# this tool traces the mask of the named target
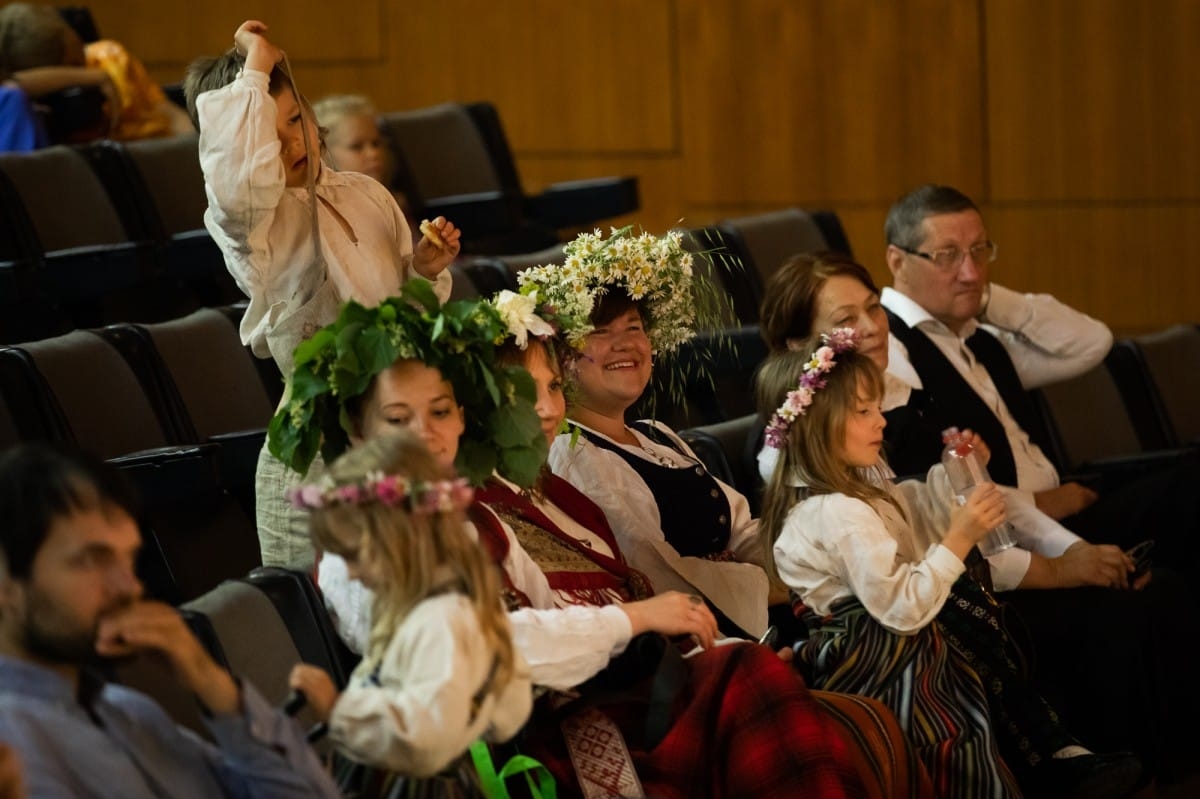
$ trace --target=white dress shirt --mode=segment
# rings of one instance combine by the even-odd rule
[[[911,327],[926,334],[1004,425],[1013,454],[1017,475],[1017,487],[1030,494],[1058,487],[1060,478],[1054,466],[1013,417],[990,376],[965,343],[980,325],[996,336],[1007,351],[1026,390],[1078,375],[1099,364],[1112,347],[1112,334],[1104,324],[1066,306],[1047,294],[1022,294],[991,283],[990,298],[979,321],[969,320],[957,334],[905,295],[891,288],[883,289],[881,303]],[[890,334],[888,372],[916,390],[923,387],[903,343]],[[885,397],[885,407],[895,407],[895,396]]]

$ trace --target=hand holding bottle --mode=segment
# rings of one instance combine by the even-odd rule
[[[979,498],[984,505],[974,517],[994,520],[990,533],[977,540],[980,551],[985,558],[1016,545],[1010,527],[1005,521],[1003,495],[991,481],[984,464],[975,448],[973,437],[965,436],[956,428],[951,427],[943,432],[943,440],[946,445],[941,459],[960,506],[968,506],[973,495],[979,492],[985,484],[989,487],[986,499]],[[1000,518],[995,518],[994,505],[999,502]]]

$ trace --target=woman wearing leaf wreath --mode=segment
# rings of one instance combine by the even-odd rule
[[[509,614],[518,651],[530,666],[533,683],[557,691],[540,700],[522,746],[545,761],[570,796],[579,792],[552,703],[604,670],[643,631],[695,637],[703,650],[683,661],[683,686],[672,704],[661,739],[647,741],[643,706],[606,707],[605,718],[623,734],[631,764],[614,790],[637,790],[629,782],[635,773],[648,796],[923,796],[924,772],[910,770],[902,740],[896,763],[880,766],[899,789],[863,788],[848,746],[859,747],[859,730],[846,730],[842,707],[821,708],[789,667],[767,648],[748,643],[712,648],[717,625],[705,605],[675,591],[634,602],[644,581],[625,565],[597,507],[559,480],[549,490],[524,492],[536,480],[544,460],[546,437],[534,405],[535,389],[528,372],[518,365],[494,365],[495,343],[510,331],[496,307],[485,302],[414,306],[399,298],[374,311],[349,305],[339,322],[317,335],[319,344],[298,365],[294,385],[310,387],[272,421],[272,443],[283,460],[301,471],[323,435],[327,460],[353,442],[402,424],[417,429],[448,470],[453,462],[485,491],[537,498],[544,543],[566,540],[563,525],[610,549],[608,555],[577,558],[568,572],[588,576],[589,587],[567,586],[535,565],[512,526],[482,501],[469,510],[475,534],[503,569],[507,596],[517,610]],[[352,587],[336,557],[321,557],[320,584],[351,647],[360,644],[369,621],[370,595]],[[894,740],[894,722],[880,709],[882,720],[865,734]],[[605,724],[590,713],[581,724]],[[572,547],[575,556],[588,548]]]
[[[714,288],[692,274],[692,255],[684,250],[677,231],[658,237],[614,229],[608,239],[586,232],[565,247],[565,264],[535,267],[518,276],[524,290],[536,290],[544,302],[559,312],[569,341],[583,352],[568,374],[570,431],[556,437],[548,459],[553,472],[570,482],[603,509],[630,564],[647,575],[657,590],[677,590],[704,596],[723,619],[721,628],[729,634],[758,638],[768,629],[768,605],[785,607],[786,595],[771,592],[757,538],[758,520],[752,516],[747,498],[711,475],[690,448],[667,426],[650,420],[627,425],[626,416],[650,383],[653,358],[667,356],[695,334],[697,326],[712,327],[719,314]]]

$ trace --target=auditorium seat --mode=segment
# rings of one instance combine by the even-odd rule
[[[270,704],[280,707],[289,695],[288,677],[293,667],[302,662],[312,662],[299,652],[288,624],[269,597],[255,585],[242,579],[229,579],[182,605],[183,609],[204,616],[212,626],[219,649],[215,654],[235,674],[251,683]],[[310,708],[304,708],[296,715],[303,727],[309,727],[317,722]],[[318,660],[313,665],[323,665]]]
[[[75,327],[90,327],[116,321],[169,319],[188,307],[188,299],[158,275],[153,242],[134,238],[121,220],[97,176],[77,148],[59,145],[28,153],[0,153],[0,168],[12,183],[19,201],[3,206],[9,225],[27,229],[35,266],[42,271],[42,286],[70,315]]]
[[[1153,398],[1154,409],[1171,446],[1200,445],[1200,327],[1194,324],[1177,324],[1161,330],[1124,339],[1117,344],[1127,349],[1130,357],[1123,361],[1122,380],[1135,380],[1139,376],[1146,381]]]
[[[793,207],[773,211],[723,219],[718,224],[726,247],[741,260],[747,273],[757,274],[757,303],[753,303],[753,315],[739,307],[739,315],[745,323],[757,323],[762,299],[762,288],[774,272],[790,257],[797,254],[829,250],[851,253],[837,215],[829,211],[808,211]]]
[[[762,495],[762,481],[759,475],[756,460],[758,439],[762,426],[756,413],[750,413],[723,421],[679,430],[680,437],[690,445],[712,474],[735,488],[749,500],[753,517],[759,515]],[[712,452],[715,447],[720,453],[719,460]],[[724,470],[724,474],[714,470],[714,465]]]
[[[1104,487],[1122,484],[1150,471],[1174,465],[1182,458],[1194,457],[1187,449],[1168,447],[1153,422],[1143,413],[1133,414],[1120,382],[1110,365],[1116,348],[1106,361],[1078,376],[1041,387],[1031,393],[1048,433],[1049,450],[1046,454],[1054,461],[1064,482],[1074,480]]]
[[[163,412],[149,394],[175,389],[167,384],[146,387],[121,353],[99,334],[79,329],[63,336],[0,349],[0,375],[13,422],[26,438],[36,437],[78,445],[118,466],[137,488],[144,504],[141,525],[146,542],[143,575],[152,594],[169,601],[181,601],[197,595],[227,576],[243,574],[260,563],[255,525],[220,480],[220,446],[189,441],[176,420]]]
[[[254,355],[249,346],[243,346],[254,365],[262,383],[273,406],[277,407],[281,400],[284,388],[284,381],[279,369],[271,358],[260,358]],[[221,306],[217,309],[224,314],[239,331],[241,323],[247,307],[247,301],[243,300],[236,303]]]
[[[220,310],[204,308],[179,319],[153,324],[112,326],[99,332],[121,352],[138,376],[147,396],[152,399],[160,416],[170,418],[182,442],[219,444],[222,481],[237,498],[249,517],[254,519],[254,481],[258,457],[275,407],[262,383],[254,359],[242,344],[234,324]]]
[[[694,254],[693,269],[696,276],[709,282],[712,287],[724,293],[721,311],[717,318],[719,327],[734,328],[757,319],[761,302],[762,290],[757,273],[746,268],[740,257],[727,247],[723,232],[716,225],[682,230],[684,236],[682,243],[685,249]]]
[[[540,250],[558,242],[560,229],[587,225],[636,210],[639,206],[636,177],[611,177],[554,184],[537,196],[525,195],[497,109],[489,102],[447,103],[413,110],[389,112],[380,116],[380,127],[389,138],[398,163],[396,186],[411,201],[413,216],[431,218],[442,214],[463,230],[462,249],[465,254],[513,254]]]
[[[243,295],[226,268],[223,256],[203,224],[208,202],[198,156],[198,133],[167,137],[121,142],[106,140],[80,148],[100,178],[126,226],[138,236],[155,242],[158,262],[165,277],[179,281],[195,294],[198,302],[209,307],[238,301]]]
[[[654,418],[676,430],[721,422],[754,412],[753,377],[767,352],[756,324],[735,328],[700,332],[696,337],[680,346],[677,351],[656,361],[650,385],[631,412],[631,418]]]

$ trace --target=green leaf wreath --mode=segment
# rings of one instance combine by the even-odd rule
[[[466,431],[461,440],[455,465],[459,474],[479,486],[495,471],[521,486],[534,484],[548,451],[535,409],[536,387],[528,372],[519,367],[497,365],[494,348],[508,333],[507,325],[494,306],[484,301],[453,301],[441,306],[430,284],[424,281],[409,281],[398,295],[371,309],[352,301],[343,307],[337,320],[297,347],[288,399],[271,421],[268,430],[269,451],[296,472],[306,473],[319,451],[327,463],[349,448],[354,426],[351,412],[376,375],[401,359],[417,359],[440,372],[449,381],[464,412]]]

